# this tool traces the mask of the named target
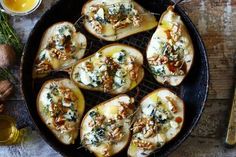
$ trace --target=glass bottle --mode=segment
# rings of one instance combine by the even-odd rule
[[[11,145],[19,143],[21,140],[25,131],[23,130],[25,129],[18,130],[16,127],[16,123],[15,119],[9,116],[5,115],[0,115],[0,145]]]

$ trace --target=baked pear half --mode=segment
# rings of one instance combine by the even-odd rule
[[[155,78],[159,83],[164,84],[168,84],[172,86],[178,86],[183,80],[189,71],[192,65],[194,57],[194,49],[192,41],[188,31],[181,18],[178,14],[174,12],[173,6],[169,6],[167,10],[163,13],[160,19],[159,24],[149,43],[146,54],[149,65],[152,72]]]
[[[118,153],[124,149],[128,144],[130,139],[131,133],[130,128],[131,118],[134,111],[134,99],[128,96],[123,94],[115,97],[96,106],[88,111],[84,117],[81,123],[80,137],[82,142],[82,145],[98,157],[107,157],[112,156]]]
[[[87,41],[85,36],[81,33],[76,31],[76,29],[72,23],[68,22],[60,22],[53,25],[47,29],[43,36],[37,53],[35,62],[33,70],[33,76],[34,78],[38,78],[46,76],[49,72],[54,71],[61,70],[65,70],[72,67],[77,61],[83,57],[87,46]]]
[[[157,26],[157,22],[155,16],[150,13],[140,6],[139,4],[132,0],[90,0],[86,3],[85,3],[82,9],[82,15],[85,16],[84,25],[88,32],[89,32],[98,38],[109,41],[115,41],[137,33],[149,30]]]
[[[73,68],[71,74],[71,79],[81,88],[94,91],[99,91],[112,94],[117,94],[124,93],[131,90],[139,84],[143,78],[144,74],[144,70],[142,66],[143,64],[143,57],[140,51],[133,47],[127,45],[115,43],[116,44],[111,44],[103,47],[94,54],[83,59],[78,62]]]
[[[140,108],[137,113],[132,128],[133,133],[129,148],[128,149],[128,156],[133,157],[144,157],[148,156],[156,150],[160,148],[175,137],[180,131],[182,127],[184,120],[184,104],[182,100],[177,96],[169,90],[164,88],[162,88],[154,91],[143,98],[140,103]]]
[[[67,145],[74,144],[76,137],[77,139],[80,122],[81,121],[85,106],[85,103],[83,95],[80,90],[75,84],[74,82],[68,79],[56,79],[50,80],[44,83],[38,95],[37,100],[37,110],[39,115],[42,120],[55,136],[60,142]]]

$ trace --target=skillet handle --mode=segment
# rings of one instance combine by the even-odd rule
[[[175,6],[179,4],[185,0],[175,0],[174,3],[173,7],[175,8]]]
[[[228,146],[232,146],[236,144],[236,85],[235,88],[233,102],[230,115],[228,127],[227,132],[225,143]]]

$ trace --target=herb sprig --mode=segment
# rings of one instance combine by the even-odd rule
[[[16,34],[13,28],[9,23],[8,20],[8,16],[0,10],[0,44],[7,44],[12,46],[12,48],[13,46],[17,55],[20,55],[23,47],[22,43],[21,43],[19,38]]]
[[[11,71],[5,68],[0,67],[0,80],[8,80],[12,82],[17,82],[17,80],[14,75],[10,72]]]

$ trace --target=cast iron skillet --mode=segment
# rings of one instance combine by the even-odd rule
[[[60,21],[69,21],[73,23],[80,17],[81,7],[87,1],[83,0],[61,0],[44,14],[35,26],[31,33],[25,46],[23,55],[22,57],[21,70],[22,91],[30,114],[41,135],[49,145],[64,156],[77,156],[85,157],[93,155],[84,149],[77,149],[80,145],[80,141],[79,137],[74,145],[67,146],[59,142],[53,135],[42,121],[37,113],[36,104],[36,100],[37,94],[43,82],[49,79],[61,77],[68,77],[68,75],[62,72],[52,73],[47,77],[37,80],[32,80],[32,68],[42,35],[47,28],[53,24]],[[196,29],[191,21],[181,8],[176,5],[175,11],[180,14],[189,31],[193,41],[195,50],[195,56],[192,68],[188,75],[180,86],[174,88],[168,87],[181,97],[184,101],[186,106],[185,109],[185,120],[183,128],[176,138],[167,144],[159,150],[155,152],[155,156],[166,156],[175,149],[188,137],[192,130],[196,125],[203,111],[208,91],[208,86],[209,76],[208,65],[205,47]],[[128,44],[134,46],[143,52],[144,56],[148,42],[155,30],[154,28],[153,30],[131,36],[117,42]],[[137,102],[146,94],[162,86],[156,82],[152,75],[146,69],[145,73],[145,77],[141,84],[139,85],[140,93],[137,99]],[[138,0],[136,1],[149,11],[161,14],[165,11],[170,2],[166,0],[150,0],[146,1]],[[88,48],[86,52],[86,56],[95,52],[103,46],[110,43],[97,39],[83,29],[82,25],[78,25],[79,30],[86,35],[88,42]],[[85,96],[86,102],[86,110],[97,104],[112,97],[112,96],[98,92],[91,92],[82,90]],[[126,94],[133,96],[137,93],[137,88]],[[116,156],[126,156],[126,150]],[[156,16],[159,21],[160,15]],[[146,62],[144,66],[148,66]]]

